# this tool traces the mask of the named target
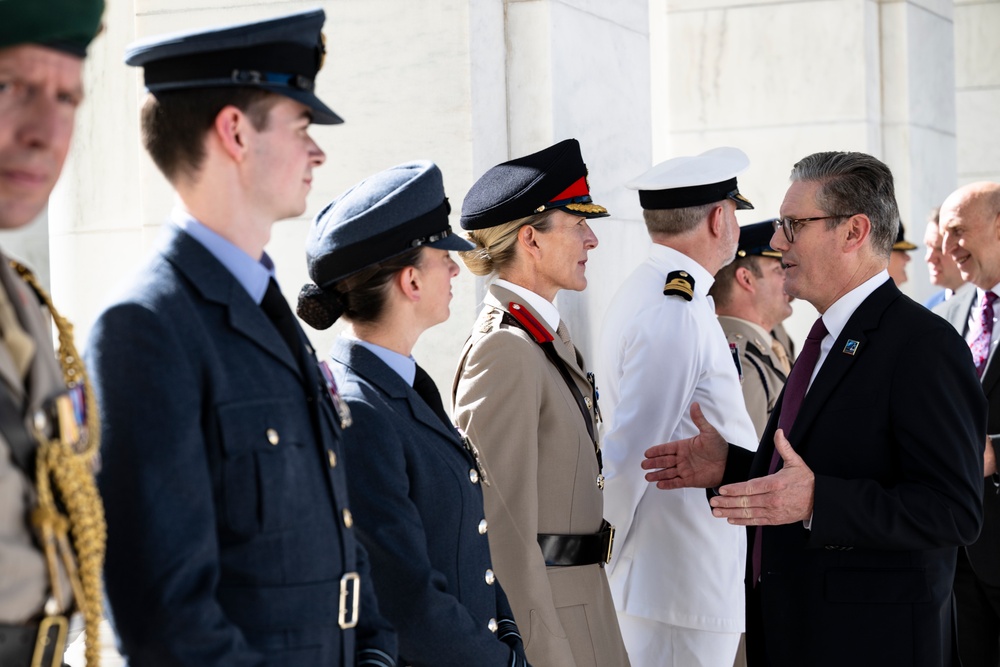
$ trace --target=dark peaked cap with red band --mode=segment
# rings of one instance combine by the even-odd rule
[[[467,230],[483,229],[496,226],[538,213],[557,208],[572,214],[589,218],[608,217],[608,212],[604,207],[594,204],[590,196],[586,166],[583,161],[578,140],[567,139],[535,153],[500,164],[490,169],[479,178],[465,197],[462,208],[461,227]]]
[[[204,88],[245,87],[258,88],[286,96],[309,107],[313,113],[313,122],[317,124],[336,124],[344,121],[314,94],[315,78],[323,63],[325,48],[321,30],[326,17],[322,9],[312,9],[262,21],[194,31],[154,36],[131,44],[126,50],[125,64],[144,67],[145,88],[152,94],[175,90]]]
[[[649,210],[678,209],[704,205],[730,199],[735,203],[737,209],[754,209],[752,203],[739,193],[736,176],[749,168],[749,159],[744,152],[736,148],[719,147],[695,156],[683,156],[670,159],[655,166],[640,176],[627,183],[626,187],[639,191],[641,208]]]

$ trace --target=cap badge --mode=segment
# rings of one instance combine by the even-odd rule
[[[663,290],[663,294],[669,296],[679,296],[688,301],[693,300],[693,292],[695,281],[686,271],[675,271],[668,274]]]

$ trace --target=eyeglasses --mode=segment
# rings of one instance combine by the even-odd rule
[[[815,221],[842,218],[849,218],[856,214],[851,214],[847,215],[833,215],[804,218],[776,218],[771,221],[775,231],[782,230],[786,239],[790,243],[794,243],[796,230],[806,223]]]

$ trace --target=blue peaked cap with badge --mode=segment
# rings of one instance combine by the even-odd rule
[[[699,206],[722,201],[726,199],[733,201],[737,209],[753,209],[753,204],[739,192],[736,177],[749,167],[749,158],[742,150],[730,147],[720,147],[702,153],[696,156],[682,156],[670,159],[656,165],[640,176],[627,183],[626,187],[639,191],[640,203],[643,209],[652,210],[677,209]]]
[[[781,259],[782,253],[771,247],[770,242],[774,232],[774,219],[741,226],[737,252],[737,257],[762,256]]]
[[[442,173],[434,163],[424,160],[401,164],[366,178],[329,203],[316,217],[310,229],[306,244],[308,272],[315,284],[322,288],[329,287],[362,269],[394,257],[414,248],[425,246],[443,250],[463,251],[475,248],[471,243],[452,233],[448,218],[451,208],[444,191]]]
[[[135,42],[126,49],[125,64],[143,67],[145,87],[153,94],[171,91],[204,88],[246,87],[262,89],[288,97],[309,107],[313,113],[313,122],[317,124],[336,124],[344,121],[315,95],[315,78],[324,61],[325,47],[321,30],[325,20],[323,9],[312,9],[267,20],[194,31],[155,36]]]

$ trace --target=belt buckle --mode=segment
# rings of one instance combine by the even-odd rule
[[[358,622],[360,597],[360,575],[356,572],[351,572],[344,574],[340,581],[340,592],[339,601],[338,624],[341,629],[350,629],[355,627]],[[348,596],[351,600],[350,616],[348,620]]]
[[[61,615],[45,616],[40,622],[30,667],[61,667],[68,630],[68,622],[66,617]]]
[[[608,537],[607,544],[607,549],[605,557],[604,564],[609,564],[611,560],[615,533],[615,529],[614,525],[609,524],[607,533]]]

